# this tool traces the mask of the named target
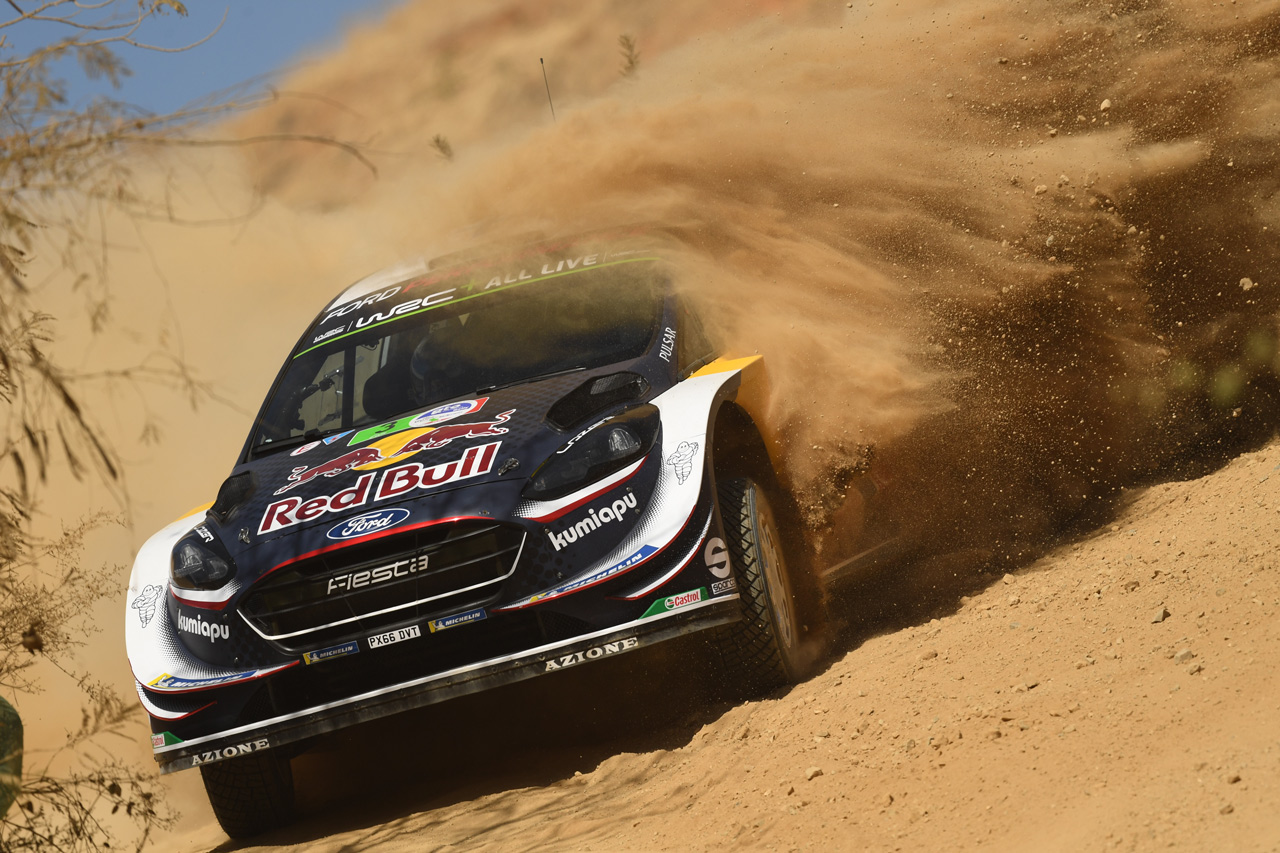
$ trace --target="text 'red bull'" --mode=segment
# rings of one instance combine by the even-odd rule
[[[410,463],[385,470],[376,489],[373,484],[377,474],[373,472],[362,475],[352,487],[327,495],[304,500],[298,497],[289,497],[271,504],[267,507],[258,530],[259,535],[269,533],[331,513],[342,512],[362,506],[371,499],[377,501],[406,494],[415,489],[428,489],[491,472],[501,441],[468,448],[460,458],[428,467],[417,463]]]

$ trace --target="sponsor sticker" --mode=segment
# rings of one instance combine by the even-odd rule
[[[304,653],[303,660],[306,665],[314,664],[335,658],[359,653],[359,644],[355,641],[349,642],[319,650]]]
[[[407,519],[411,514],[409,510],[402,508],[390,508],[366,513],[346,520],[332,527],[325,536],[332,540],[345,540],[359,538],[368,534],[385,530],[395,526]]]
[[[293,469],[284,485],[274,491],[279,495],[322,476],[331,478],[353,470],[364,471],[382,468],[407,459],[421,451],[442,448],[457,438],[481,438],[506,434],[508,429],[502,426],[516,410],[500,413],[493,422],[459,424],[402,431],[388,436],[365,447],[353,450],[315,466],[298,466]]]
[[[607,643],[568,655],[563,656],[546,661],[544,672],[559,670],[604,657],[634,649],[638,646],[638,638],[631,637],[621,640]]]
[[[622,497],[614,500],[612,504],[599,510],[592,509],[587,516],[576,522],[571,522],[564,531],[557,533],[545,530],[554,548],[557,552],[578,540],[599,529],[602,525],[617,521],[621,521],[629,509],[634,510],[637,504],[637,499],[633,493],[629,492]]]
[[[663,607],[667,610],[674,610],[684,606],[702,601],[706,596],[706,591],[703,587],[699,589],[687,592],[665,598],[662,602]]]
[[[666,327],[663,332],[662,339],[660,344],[659,357],[663,360],[669,363],[674,352],[676,336],[676,331],[670,327]]]
[[[736,589],[736,580],[732,578],[714,582],[710,588],[713,596],[732,591]]]
[[[188,617],[179,613],[177,620],[177,626],[180,631],[207,639],[212,643],[229,639],[230,635],[229,626],[222,623],[206,621],[202,616]]]
[[[699,446],[697,442],[681,441],[677,447],[667,459],[666,464],[672,468],[678,480],[678,484],[683,485],[692,472],[694,459]]]
[[[485,291],[496,288],[534,281],[565,274],[574,270],[599,265],[602,257],[597,253],[561,260],[553,267],[551,262],[544,263],[539,271],[533,272],[526,268],[522,268],[518,273],[510,271],[505,273],[493,276],[484,287]]]
[[[648,545],[644,545],[630,556],[611,566],[580,579],[556,588],[545,593],[541,593],[531,597],[526,603],[531,604],[544,599],[557,597],[604,580],[626,570],[643,561],[657,551],[655,547]]]
[[[430,309],[451,301],[455,298],[457,288],[448,288],[425,297],[421,297],[398,303],[390,308],[378,311],[369,316],[356,318],[352,324],[335,328],[341,329],[352,328],[356,330],[382,324],[400,315]],[[405,289],[411,288],[420,283],[416,281],[406,286],[396,285],[388,289],[345,304],[331,311],[320,324],[327,323],[331,320],[390,298]]]
[[[420,626],[415,625],[371,636],[367,640],[370,648],[379,648],[406,640],[421,637]]]
[[[212,751],[200,753],[192,756],[192,767],[216,761],[246,755],[269,748],[269,741],[266,737],[256,740]]]
[[[484,608],[477,608],[469,611],[438,619],[428,621],[429,632],[433,633],[461,625],[483,620],[487,618],[487,613]]]
[[[176,745],[185,742],[169,732],[151,734],[151,741],[154,749],[158,749],[167,746]]]
[[[653,602],[641,617],[642,619],[669,612],[700,602],[709,597],[706,588],[697,589],[659,599]]]
[[[380,468],[403,461],[424,450],[434,450],[444,447],[455,439],[491,437],[505,434],[509,431],[504,425],[517,410],[513,409],[499,414],[490,422],[475,422],[409,429],[385,436],[364,447],[349,452],[346,457],[362,459],[353,466],[355,470],[368,470]],[[298,475],[305,478],[306,471]]]
[[[260,535],[270,533],[332,513],[343,512],[365,505],[369,500],[379,501],[404,495],[415,489],[429,489],[489,473],[492,469],[501,441],[468,447],[459,458],[428,467],[412,462],[382,471],[380,479],[377,472],[364,473],[353,486],[329,495],[318,496],[304,501],[294,495],[268,505],[257,530]],[[324,475],[335,476],[341,470]]]
[[[175,676],[165,673],[149,682],[147,686],[160,690],[185,690],[227,684],[250,679],[258,675],[261,670],[254,670],[221,676],[191,679]]]
[[[715,576],[719,578],[728,578],[732,571],[730,565],[728,552],[724,541],[718,537],[713,537],[707,543],[704,553],[704,558],[707,569]]]
[[[214,535],[203,525],[199,525],[193,529],[204,542],[208,543],[214,541]]]
[[[395,421],[382,424],[357,431],[348,442],[349,447],[384,435],[412,428],[424,427],[448,421],[480,410],[487,401],[487,397],[445,404],[415,415],[406,416]]]
[[[344,326],[339,326],[317,335],[312,340],[313,344],[319,343],[343,332],[348,327]]]
[[[304,444],[290,452],[290,456],[299,456],[319,446],[322,442],[318,440]]]
[[[415,428],[429,426],[447,421],[480,409],[489,398],[485,397],[474,400],[448,404],[414,416],[409,422],[408,427]]]
[[[450,287],[423,297],[412,298],[355,318],[353,322],[321,332],[317,332],[310,347],[294,354],[295,359],[320,346],[327,340],[364,329],[373,328],[392,321],[401,316],[423,312],[454,302],[477,297],[494,289],[511,287],[558,277],[591,268],[660,260],[656,257],[641,257],[603,256],[595,254],[563,259],[553,265],[550,261],[537,268],[495,273],[482,287],[478,281],[461,287]],[[441,283],[441,278],[428,276],[340,305],[329,312],[316,326],[322,326],[335,319],[384,301],[397,294],[421,289]]]
[[[398,433],[365,447],[350,451],[336,458],[312,467],[300,466],[293,469],[285,485],[275,490],[276,496],[320,477],[332,478],[352,470],[365,471],[380,468],[408,458],[422,450],[435,449],[446,445],[455,438],[494,436],[504,434],[509,430],[496,425],[505,421],[512,412],[506,412],[495,422],[479,424],[472,423]]]
[[[130,608],[138,611],[141,627],[145,629],[154,616],[163,588],[159,585],[146,585],[141,592],[131,603]]]
[[[325,445],[330,445],[349,435],[353,431],[347,430],[324,438],[322,440]]]

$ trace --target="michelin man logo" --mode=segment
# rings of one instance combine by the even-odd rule
[[[161,585],[146,585],[139,596],[132,601],[131,608],[139,611],[141,626],[145,629],[154,615],[162,590]]]
[[[680,485],[683,485],[690,475],[693,468],[693,460],[699,446],[697,442],[681,441],[674,451],[668,458],[666,464],[672,467]]]

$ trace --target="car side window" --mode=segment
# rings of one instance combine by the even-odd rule
[[[690,310],[682,299],[679,309],[680,330],[676,343],[679,374],[682,378],[689,375],[715,358],[714,348],[698,316]]]

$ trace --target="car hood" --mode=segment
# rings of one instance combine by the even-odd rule
[[[232,476],[248,474],[253,484],[250,494],[224,520],[211,513],[205,526],[215,531],[231,556],[239,562],[264,545],[274,558],[286,539],[290,553],[326,545],[326,539],[350,538],[330,529],[347,518],[397,507],[409,508],[415,518],[438,517],[452,501],[434,500],[446,492],[496,482],[523,483],[552,452],[572,437],[578,426],[567,432],[553,428],[545,420],[549,409],[566,394],[591,377],[617,371],[613,369],[583,371],[433,405],[386,422],[336,434],[300,446],[260,457],[237,467]],[[508,507],[493,506],[494,515],[506,514]]]

